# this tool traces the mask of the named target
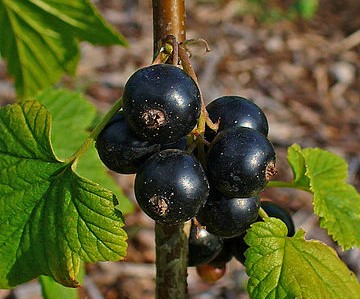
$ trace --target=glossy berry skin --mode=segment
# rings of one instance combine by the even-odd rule
[[[135,173],[140,165],[145,162],[146,159],[156,152],[160,151],[160,145],[152,143],[148,141],[140,140],[138,136],[131,131],[126,123],[122,112],[119,112],[112,118],[96,139],[96,147],[101,161],[110,169],[118,173],[127,174]]]
[[[157,143],[170,143],[175,142],[188,134],[196,125],[201,109],[200,92],[194,80],[181,69],[175,66],[166,64],[150,65],[137,71],[127,80],[122,98],[125,116],[130,127],[140,138]]]
[[[189,248],[188,261],[188,266],[196,266],[207,263],[214,259],[221,251],[223,247],[223,239],[210,233],[204,228],[196,225],[192,221],[188,243]]]
[[[292,237],[295,233],[295,226],[291,216],[288,212],[277,204],[274,203],[269,201],[261,201],[261,206],[266,213],[270,217],[278,218],[286,224],[288,232],[287,236]]]
[[[269,179],[276,173],[275,168],[275,151],[270,141],[261,133],[253,129],[244,127],[235,127],[225,130],[217,134],[217,135],[211,143],[207,155],[207,167],[209,180],[219,191],[230,197],[250,197],[258,193],[264,189]]]
[[[229,198],[219,193],[212,194],[209,197],[204,206],[200,210],[197,216],[197,218],[201,225],[205,226],[207,231],[218,236],[228,238],[234,237],[240,235],[245,232],[249,225],[256,221],[260,204],[259,196],[255,196],[247,198]]]
[[[196,267],[196,269],[197,273],[202,280],[208,283],[214,283],[221,279],[225,274],[226,272],[226,265],[225,265],[221,268],[215,267],[208,264],[203,264]]]
[[[238,126],[248,127],[257,130],[267,136],[269,128],[267,119],[263,111],[253,102],[243,97],[237,96],[224,96],[216,99],[209,103],[206,108],[210,118],[213,122],[217,122],[220,119],[218,132],[231,127]],[[206,132],[207,141],[211,141],[215,135],[214,131],[208,129]]]
[[[172,225],[181,223],[193,218],[205,201],[208,195],[209,187],[208,182],[202,167],[195,157],[183,151],[175,149],[168,149],[157,153],[152,156],[139,168],[136,176],[134,189],[136,199],[141,209],[151,218],[157,222]]]

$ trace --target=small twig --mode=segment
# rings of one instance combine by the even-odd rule
[[[205,53],[207,53],[211,51],[210,47],[206,40],[202,38],[199,38],[195,39],[188,39],[181,43],[181,46],[189,53],[191,58],[191,52],[188,47],[194,44],[203,44],[205,48]]]
[[[333,50],[336,52],[343,52],[349,50],[354,47],[360,44],[360,29],[350,35],[345,38],[333,47]]]
[[[212,122],[208,115],[208,114],[202,93],[200,88],[199,87],[200,92],[201,108],[201,114],[199,118],[198,125],[198,130],[201,134],[205,132],[205,123],[210,128],[216,131],[218,128],[218,124]],[[184,71],[195,81],[198,86],[199,84],[196,74],[191,65],[189,58],[185,49],[182,45],[179,45],[179,55]]]

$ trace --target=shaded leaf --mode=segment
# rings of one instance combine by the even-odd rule
[[[39,90],[51,85],[59,80],[63,73],[74,74],[79,58],[78,40],[84,40],[96,44],[108,45],[113,44],[126,45],[124,38],[105,22],[93,5],[87,0],[28,0],[24,1],[2,0],[0,4],[0,54],[7,61],[8,71],[15,79],[15,87],[20,97],[25,98],[35,94]]]

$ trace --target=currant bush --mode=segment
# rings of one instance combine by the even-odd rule
[[[141,209],[153,220],[164,225],[176,225],[191,220],[191,226],[188,244],[188,266],[194,266],[201,278],[208,282],[214,283],[225,274],[227,263],[234,257],[244,263],[244,253],[247,248],[244,239],[247,228],[256,221],[260,221],[259,214],[260,203],[259,194],[265,187],[268,181],[275,173],[275,151],[267,137],[268,131],[268,124],[265,114],[254,102],[240,96],[224,96],[216,99],[206,106],[208,114],[207,125],[211,122],[219,124],[216,131],[207,126],[203,132],[196,131],[203,104],[200,97],[200,92],[195,81],[179,67],[173,65],[159,64],[142,68],[135,72],[128,80],[125,86],[123,96],[123,109],[112,118],[97,138],[96,145],[100,158],[109,169],[125,174],[136,173],[134,188],[136,200]],[[271,204],[263,202],[263,208],[270,216],[279,217],[287,224],[290,236],[294,232],[291,217]],[[204,150],[198,150],[199,141],[203,141]],[[204,136],[206,140],[196,139],[200,135]]]

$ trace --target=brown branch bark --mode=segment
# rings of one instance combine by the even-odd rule
[[[188,241],[189,225],[185,224],[170,226],[156,223],[155,228],[156,256],[156,299],[169,299],[173,298],[180,299],[184,299],[188,298],[187,283],[187,269],[188,247]],[[152,0],[153,12],[153,28],[154,56],[155,58],[162,45],[162,39],[169,35],[173,35],[179,43],[186,39],[185,12],[185,4],[184,0]]]
[[[153,0],[152,4],[153,10],[153,30],[154,52],[154,57],[161,46],[161,40],[168,35],[174,35],[178,42],[183,42],[186,38],[186,26],[185,21],[186,17],[184,0]]]
[[[188,236],[189,232],[189,222],[184,225],[166,226],[167,225],[156,224],[155,229],[156,253],[156,299],[167,299],[171,298],[182,299],[188,298],[187,283]]]

